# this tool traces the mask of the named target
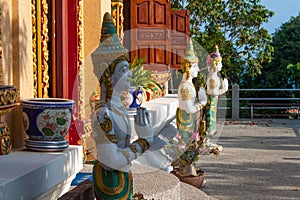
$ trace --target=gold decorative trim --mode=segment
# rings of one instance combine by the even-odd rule
[[[41,97],[42,90],[41,89],[41,80],[42,76],[41,69],[41,44],[40,46],[41,38],[41,4],[40,0],[37,0],[36,5],[36,20],[37,18],[36,25],[36,45],[37,49],[36,53],[37,61],[37,96],[35,97]]]
[[[78,83],[78,91],[79,95],[78,104],[78,115],[79,119],[83,119],[85,118],[84,113],[84,83],[84,76],[83,59],[84,55],[83,48],[83,39],[84,41],[83,35],[84,31],[83,24],[83,0],[79,0],[77,8],[78,12],[77,28],[77,37],[78,41],[77,46],[77,63],[79,80]]]
[[[120,171],[116,171],[118,174],[119,181],[119,185],[116,187],[112,188],[108,187],[105,185],[104,184],[102,180],[103,180],[103,174],[102,176],[103,170],[104,170],[104,174],[106,174],[105,172],[109,172],[109,171],[102,168],[101,163],[100,165],[99,160],[95,165],[95,171],[96,179],[95,181],[100,190],[101,191],[107,195],[111,196],[119,194],[124,190],[125,182],[125,177],[124,172]],[[131,172],[128,172],[127,189],[127,190],[124,196],[125,198],[129,196],[130,188],[131,186],[132,176]]]
[[[114,143],[118,143],[118,141],[115,134],[110,134],[110,133],[112,129],[112,122],[107,113],[105,113],[104,116],[104,121],[101,123],[99,118],[98,117],[97,115],[98,121],[99,123],[101,128],[105,134],[105,135],[109,140],[110,141]]]
[[[176,124],[179,130],[184,131],[182,130],[192,133],[193,131],[192,126],[193,128],[193,115],[190,114],[186,115],[183,117],[183,113],[184,111],[179,108],[177,108],[176,115]]]
[[[48,32],[48,16],[47,18],[48,12],[48,5],[47,0],[42,0],[42,22],[42,36],[41,34],[42,39],[41,44],[42,42],[42,55],[41,53],[42,61],[42,66],[41,64],[42,72],[42,82],[41,86],[42,94],[41,94],[43,98],[48,98],[49,78],[48,72],[49,68],[48,62],[49,58],[48,41],[49,41]]]
[[[111,6],[112,20],[116,27],[116,29],[119,39],[122,44],[123,41],[124,34],[123,25],[124,21],[123,10],[124,6],[123,4],[123,0],[116,0],[111,2]]]
[[[6,155],[10,153],[12,148],[10,136],[10,132],[9,127],[5,124],[7,123],[2,123],[0,128],[1,132],[0,133],[0,155]]]
[[[181,91],[181,95],[182,101],[184,101],[191,100],[191,96],[190,92],[188,88],[182,88]]]
[[[32,0],[31,2],[32,24],[32,47],[33,65],[33,75],[34,93],[34,97],[35,97],[39,96],[37,94],[37,59],[37,39],[36,41],[37,36],[37,32],[36,28],[37,24],[36,13],[36,0]]]
[[[49,59],[48,40],[49,42],[48,31],[48,16],[47,18],[48,10],[48,5],[47,0],[31,0],[32,16],[32,43],[33,63],[34,97],[40,97],[45,98],[49,97],[48,95],[49,81],[49,77],[48,73],[49,67],[48,63]]]
[[[2,40],[2,10],[0,7],[0,84],[2,84],[3,79],[2,75],[3,77],[2,73],[3,75],[2,62],[2,55],[3,51],[2,49],[3,45]]]
[[[143,154],[150,146],[150,145],[146,139],[140,138],[138,139],[133,143],[135,143],[139,144],[140,148],[141,146],[142,152]],[[133,149],[132,149],[133,151],[135,150]]]

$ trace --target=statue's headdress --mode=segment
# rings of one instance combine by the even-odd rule
[[[96,74],[97,77],[100,78],[98,75],[102,76],[102,74],[109,65],[115,61],[121,58],[125,60],[129,61],[129,58],[128,51],[121,43],[116,32],[116,28],[109,13],[105,13],[103,20],[102,26],[101,33],[100,43],[96,50],[92,53],[92,59],[94,67],[98,68],[100,69],[98,69],[101,74]]]
[[[181,61],[181,66],[182,72],[187,74],[186,79],[189,79],[190,75],[190,71],[189,70],[192,65],[192,64],[197,63],[198,65],[198,57],[195,55],[192,41],[190,38],[189,42],[186,47],[185,54],[182,58]]]
[[[188,45],[187,43],[185,54],[182,58],[182,62],[181,60],[182,64],[183,62],[194,63],[198,63],[198,57],[195,55],[192,41],[190,38]]]
[[[208,55],[207,60],[207,65],[210,69],[211,65],[211,62],[223,60],[222,59],[221,55],[219,51],[218,45],[215,45],[214,47],[214,51],[210,54]]]
[[[112,85],[111,76],[114,72],[116,65],[119,61],[125,60],[129,62],[129,58],[128,51],[121,43],[116,32],[116,28],[109,13],[105,13],[103,20],[102,26],[101,33],[100,43],[96,50],[91,55],[94,68],[94,72],[100,82],[101,88],[101,99],[106,101],[110,99],[112,94]]]

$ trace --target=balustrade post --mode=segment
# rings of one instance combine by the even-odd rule
[[[238,120],[239,118],[239,112],[240,108],[239,103],[239,86],[238,84],[234,84],[232,87],[232,119],[234,120]]]

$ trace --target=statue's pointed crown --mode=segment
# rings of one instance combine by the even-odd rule
[[[193,45],[192,40],[190,39],[186,47],[185,55],[183,57],[184,60],[189,62],[190,63],[198,63],[198,57],[195,55]]]
[[[116,32],[116,28],[113,22],[112,23],[112,18],[110,14],[109,13],[105,13],[102,24],[100,43],[98,47],[92,54],[92,58],[94,65],[97,63],[105,63],[108,65],[121,56],[125,56],[129,61],[128,52],[128,51],[121,43]]]
[[[221,58],[221,55],[219,51],[218,45],[214,45],[214,50],[210,55],[210,56],[212,59],[217,58]]]

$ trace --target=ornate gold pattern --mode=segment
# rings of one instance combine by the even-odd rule
[[[48,96],[49,81],[49,77],[48,73],[49,67],[48,63],[49,59],[48,40],[49,42],[48,31],[48,5],[47,0],[32,0],[31,3],[32,11],[31,9],[32,15],[32,44],[33,60],[34,92],[34,97],[40,97],[47,98]]]
[[[37,27],[36,10],[37,10],[36,5],[36,0],[32,0],[31,3],[32,21],[32,47],[33,65],[33,69],[34,93],[34,97],[35,97],[39,96],[37,94],[37,59],[37,32],[36,25]]]
[[[101,190],[102,191],[106,194],[109,195],[111,195],[119,193],[123,190],[125,184],[125,180],[124,173],[122,171],[118,171],[119,178],[119,182],[120,182],[119,186],[114,188],[110,188],[104,185],[103,180],[102,174],[102,170],[106,170],[102,168],[100,164],[97,165],[97,170],[99,175],[99,179],[95,180],[97,181],[97,184]]]
[[[41,86],[42,94],[41,94],[43,98],[46,98],[50,96],[48,96],[49,80],[48,70],[49,68],[48,64],[49,56],[48,43],[49,39],[48,34],[48,16],[47,18],[48,10],[48,5],[47,0],[42,0],[42,14],[41,18],[42,26],[42,36],[41,34],[42,39],[41,44],[42,42],[42,51],[40,56],[42,56],[42,66],[41,64],[42,72],[42,81]]]
[[[99,119],[98,117],[98,119],[101,129],[103,130],[106,136],[111,142],[116,143],[119,141],[116,139],[116,135],[114,134],[110,134],[110,132],[112,129],[112,122],[108,115],[107,114],[106,112],[104,115],[104,122],[101,123]]]
[[[112,129],[112,122],[108,115],[107,114],[106,112],[104,115],[104,122],[102,123],[101,124],[99,119],[98,118],[100,125],[100,126],[105,133],[109,133]]]
[[[3,106],[16,103],[17,98],[17,94],[18,94],[16,90],[12,89],[7,89],[9,90],[0,90],[0,106]]]
[[[181,91],[181,96],[183,101],[190,100],[191,99],[191,95],[189,89],[188,88],[184,89],[186,88],[182,88]]]
[[[116,27],[117,33],[119,38],[122,43],[124,35],[123,28],[123,24],[124,20],[123,13],[123,0],[112,0],[111,5],[112,20]]]
[[[134,142],[138,144],[139,144],[142,150],[142,154],[143,153],[150,147],[150,145],[146,139],[140,138]]]
[[[77,37],[78,41],[77,46],[77,63],[79,80],[78,87],[79,96],[78,103],[78,115],[79,119],[83,119],[85,118],[84,113],[84,94],[83,85],[84,79],[83,70],[83,58],[84,54],[83,49],[83,0],[79,0],[77,8],[78,19],[77,22]]]
[[[2,11],[0,8],[0,84],[2,84],[2,75],[3,71],[2,66],[2,45],[3,47],[2,38],[2,22],[1,24],[2,20]]]
[[[10,133],[9,128],[6,124],[5,122],[3,127],[3,123],[0,128],[1,130],[2,128],[2,132],[0,134],[0,151],[1,149],[0,155],[6,155],[10,153],[12,148],[12,146],[10,142]]]
[[[186,79],[189,79],[190,77],[190,67],[193,65],[191,63],[184,61],[180,63],[182,64],[181,65],[182,73],[186,73]]]

